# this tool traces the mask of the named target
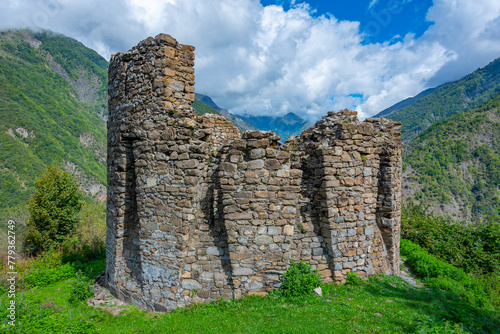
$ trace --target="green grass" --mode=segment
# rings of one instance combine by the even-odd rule
[[[350,285],[323,285],[324,297],[313,296],[290,298],[268,296],[264,297],[249,297],[238,300],[213,302],[208,304],[197,304],[182,308],[166,314],[146,312],[133,306],[116,318],[103,309],[86,306],[85,302],[73,304],[68,301],[75,277],[30,289],[18,294],[18,314],[17,325],[14,329],[5,323],[0,323],[0,329],[6,333],[284,333],[461,333],[463,329],[472,333],[494,333],[500,326],[498,313],[469,303],[450,291],[431,288],[415,288],[397,277],[379,275],[367,281]],[[99,272],[105,265],[103,258],[83,263],[79,261],[68,263],[75,268],[86,268],[89,275]],[[6,319],[7,298],[0,299],[0,318]]]

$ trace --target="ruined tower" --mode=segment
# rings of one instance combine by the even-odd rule
[[[117,297],[147,309],[165,311],[197,301],[239,297],[249,294],[263,294],[278,287],[291,259],[307,261],[320,271],[324,282],[343,281],[349,271],[364,277],[378,273],[399,274],[399,254],[401,179],[401,155],[400,124],[384,119],[370,119],[360,123],[352,111],[331,112],[299,136],[290,137],[283,146],[274,132],[248,131],[241,135],[237,128],[221,116],[209,114],[198,117],[190,105],[194,100],[194,47],[180,44],[169,35],[161,34],[141,42],[129,51],[112,56],[109,71],[107,256],[106,280],[110,289]]]

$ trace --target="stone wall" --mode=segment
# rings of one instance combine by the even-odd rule
[[[222,116],[208,114],[198,117],[190,105],[194,99],[194,47],[180,44],[168,35],[161,34],[143,41],[126,53],[112,56],[109,72],[107,260],[106,278],[109,288],[119,298],[151,310],[165,311],[200,300],[207,301],[219,298],[236,298],[249,294],[263,294],[278,287],[291,259],[307,261],[320,271],[324,282],[343,282],[348,272],[356,272],[364,277],[379,273],[399,275],[399,251],[401,172],[400,124],[383,119],[370,119],[360,123],[352,111],[331,112],[300,136],[290,137],[283,146],[273,132],[248,131],[241,135],[238,129]]]

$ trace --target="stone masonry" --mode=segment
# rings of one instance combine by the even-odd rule
[[[280,286],[280,279],[292,260],[305,260],[319,270],[324,282],[343,282],[350,271],[365,277],[379,273],[399,275],[399,257],[401,178],[401,155],[400,124],[384,119],[369,119],[359,122],[354,111],[330,112],[311,128],[281,144],[278,136],[272,132],[248,131],[243,134],[224,117],[211,114],[197,116],[191,105],[194,100],[194,47],[180,44],[169,35],[161,34],[143,41],[126,53],[118,53],[112,57],[109,70],[107,257],[106,280],[111,292],[119,298],[150,310],[165,311],[194,302],[236,298],[251,294],[263,294]]]

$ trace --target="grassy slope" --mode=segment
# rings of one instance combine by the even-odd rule
[[[34,189],[34,181],[44,170],[46,165],[62,165],[63,160],[76,164],[88,177],[102,184],[106,182],[105,163],[102,158],[102,150],[106,142],[106,132],[105,123],[97,113],[106,109],[107,62],[96,53],[77,42],[64,36],[47,33],[37,33],[14,31],[0,32],[0,102],[0,172],[0,210],[27,202]],[[60,74],[55,71],[47,59],[46,52],[51,54],[53,58],[67,74],[69,81],[74,82],[79,91]],[[91,134],[95,139],[95,143],[85,148],[78,138],[83,134]],[[26,35],[43,42],[37,50],[24,41]],[[19,128],[24,129],[30,134],[25,138],[15,130]]]
[[[481,327],[473,333],[492,333],[499,319],[494,320],[495,312],[482,310],[460,299],[452,293],[437,290],[414,288],[399,278],[382,276],[371,279],[367,284],[338,286],[330,285],[323,286],[324,297],[304,297],[291,299],[268,297],[251,297],[233,301],[194,305],[166,314],[152,314],[132,307],[121,316],[115,317],[101,309],[86,306],[83,302],[76,305],[67,302],[74,279],[58,282],[23,293],[23,301],[19,300],[18,326],[33,333],[51,332],[80,333],[212,333],[354,333],[434,333],[431,329],[442,329],[447,327],[472,326]],[[0,304],[4,311],[6,298]]]
[[[443,85],[433,92],[400,111],[391,114],[383,117],[402,122],[402,137],[403,141],[409,141],[430,126],[440,120],[455,114],[463,112],[477,107],[495,95],[500,91],[500,57],[485,67],[479,69],[474,72],[455,82]]]
[[[500,194],[498,190],[500,185],[500,95],[498,95],[480,108],[455,115],[445,119],[435,124],[418,136],[408,145],[404,159],[405,176],[403,194],[407,197],[432,206],[438,211],[451,212],[456,212],[458,218],[470,220],[494,216],[500,214]]]

